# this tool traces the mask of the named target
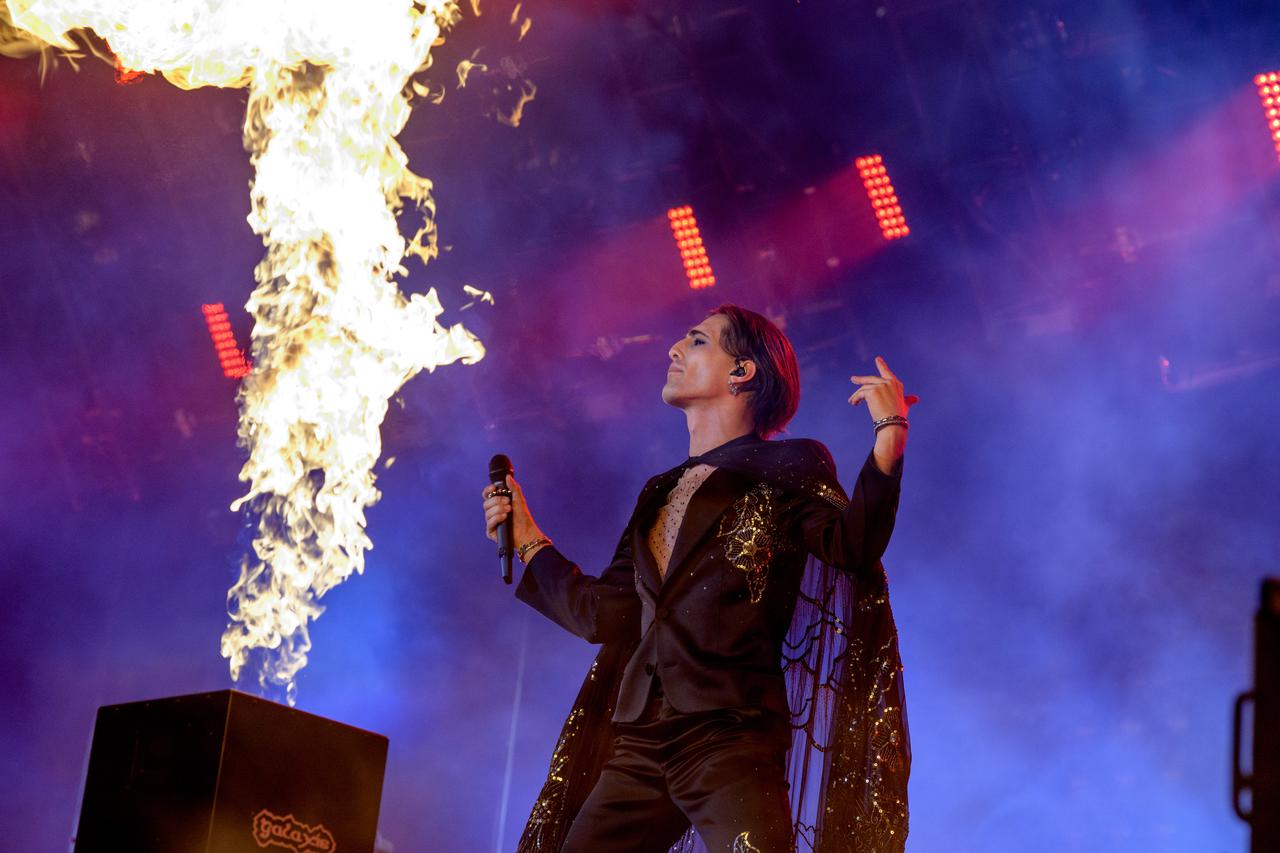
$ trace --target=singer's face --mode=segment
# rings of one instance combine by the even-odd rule
[[[728,325],[728,319],[722,315],[712,315],[690,329],[684,337],[673,344],[669,351],[670,363],[661,396],[665,402],[678,408],[684,408],[695,401],[729,396],[728,383],[735,361],[721,346],[721,335]]]

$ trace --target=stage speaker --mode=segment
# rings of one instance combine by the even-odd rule
[[[385,737],[231,690],[223,691],[101,707],[98,711],[75,847],[76,853],[247,853],[373,853],[388,744]]]
[[[1277,853],[1280,849],[1280,578],[1270,578],[1263,581],[1261,601],[1255,624],[1254,690],[1238,695],[1235,706],[1233,749],[1233,804],[1238,815],[1250,824],[1250,853]],[[1247,770],[1241,748],[1245,733],[1244,708],[1253,705],[1251,761]]]

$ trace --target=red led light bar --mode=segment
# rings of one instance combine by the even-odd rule
[[[855,163],[885,240],[901,239],[910,233],[898,197],[888,176],[880,154],[857,158]]]
[[[668,210],[669,223],[680,254],[685,272],[691,289],[701,289],[715,286],[715,278],[691,207],[687,205]]]
[[[202,304],[202,311],[221,367],[225,377],[239,380],[249,373],[251,366],[237,345],[227,313],[222,303]]]
[[[1254,81],[1257,88],[1267,122],[1278,157],[1280,157],[1280,72],[1271,72],[1256,75]]]

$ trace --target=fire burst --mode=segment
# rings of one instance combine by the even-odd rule
[[[328,0],[7,0],[13,26],[54,48],[72,52],[71,31],[86,28],[107,39],[124,69],[160,74],[179,87],[246,87],[250,92],[243,139],[255,169],[249,223],[267,246],[247,308],[255,319],[252,340],[253,371],[241,383],[239,437],[249,456],[239,476],[249,489],[232,507],[250,507],[258,523],[252,551],[228,597],[230,621],[221,641],[234,680],[255,668],[260,687],[295,702],[297,673],[307,663],[309,622],[321,615],[323,594],[364,568],[365,510],[379,498],[372,469],[381,452],[379,429],[392,394],[418,371],[458,360],[471,364],[484,356],[482,344],[459,324],[446,329],[437,321],[443,310],[434,291],[405,298],[395,280],[406,254],[427,260],[436,255],[430,182],[408,170],[406,156],[395,139],[409,117],[409,79],[428,64],[430,48],[460,13],[453,0],[368,0],[358,5]],[[422,214],[422,227],[406,242],[395,221],[406,202]]]

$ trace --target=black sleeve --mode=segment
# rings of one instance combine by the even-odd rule
[[[557,624],[591,643],[607,643],[639,640],[640,603],[635,587],[635,571],[628,536],[625,532],[610,564],[598,577],[583,574],[582,570],[552,546],[543,547],[530,560],[516,589],[518,598]]]
[[[890,539],[894,526],[899,497],[903,463],[900,458],[888,475],[877,468],[872,451],[868,456],[859,474],[851,496],[844,508],[838,507],[843,495],[825,499],[817,496],[798,496],[789,508],[788,526],[794,531],[809,552],[830,565],[852,572],[862,577],[873,576]],[[820,448],[824,463],[834,478],[834,464],[825,448]]]

